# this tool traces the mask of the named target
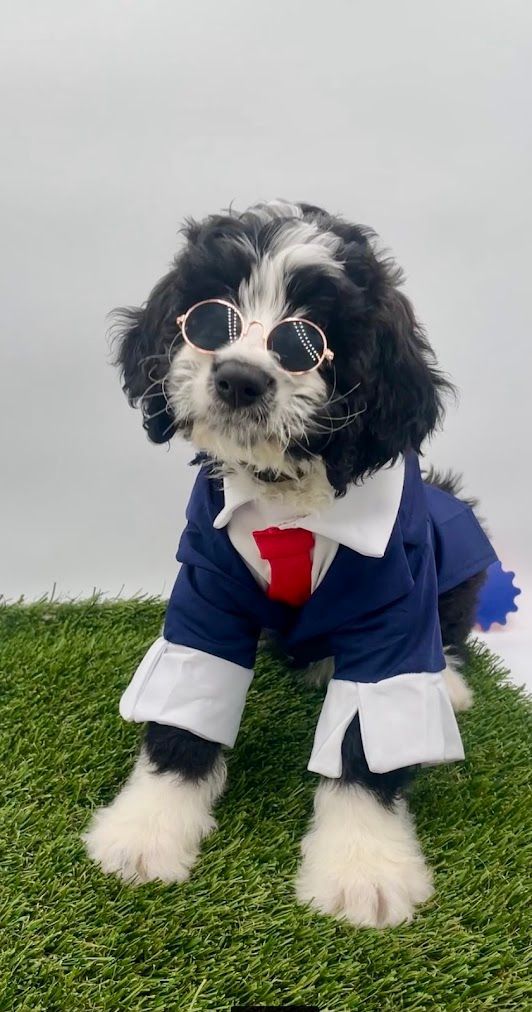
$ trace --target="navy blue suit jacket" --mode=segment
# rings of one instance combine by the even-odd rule
[[[404,673],[439,672],[445,667],[438,613],[438,596],[488,567],[497,557],[471,508],[451,495],[423,482],[416,454],[407,454],[402,499],[384,557],[369,557],[341,545],[329,569],[307,603],[297,609],[269,599],[234,548],[225,529],[213,529],[213,522],[224,505],[223,485],[204,468],[200,470],[187,508],[187,523],[176,557],[182,564],[169,601],[163,635],[169,642],[197,649],[252,669],[261,629],[275,630],[296,662],[301,665],[329,656],[335,656],[335,678],[372,683]]]

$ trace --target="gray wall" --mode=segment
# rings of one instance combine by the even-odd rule
[[[88,594],[95,586],[107,592],[168,591],[175,571],[174,554],[191,476],[185,465],[191,450],[178,444],[169,451],[147,445],[137,416],[127,407],[107,358],[105,315],[112,306],[142,301],[171,258],[181,217],[279,195],[315,202],[375,227],[407,271],[407,285],[444,366],[461,388],[461,405],[449,411],[445,432],[430,445],[429,460],[465,470],[468,490],[479,495],[502,556],[523,573],[532,566],[529,529],[531,405],[530,255],[532,230],[530,109],[532,8],[528,2],[471,0],[444,3],[277,0],[260,6],[248,0],[72,3],[52,1],[4,5],[1,77],[9,139],[0,166],[3,178],[2,313],[0,382],[2,513],[0,528],[0,590],[7,596],[43,594],[55,583],[62,594]]]

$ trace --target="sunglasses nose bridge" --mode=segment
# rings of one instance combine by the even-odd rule
[[[249,348],[253,347],[257,349],[266,347],[266,339],[267,331],[264,323],[260,320],[254,318],[245,321],[242,329],[241,336]]]
[[[260,320],[256,319],[251,319],[244,324],[242,332],[242,336],[244,337],[248,336],[250,330],[253,326],[257,326],[261,328],[261,337],[264,338],[265,330],[264,324]]]

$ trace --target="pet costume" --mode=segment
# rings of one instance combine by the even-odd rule
[[[187,508],[187,524],[176,556],[181,565],[168,605],[163,635],[150,648],[121,699],[120,712],[125,719],[172,725],[231,747],[235,742],[253,669],[261,629],[273,630],[299,667],[332,655],[335,666],[316,729],[309,770],[334,779],[341,775],[341,746],[346,729],[358,712],[366,762],[376,774],[415,764],[433,764],[464,758],[459,731],[442,675],[445,665],[438,612],[438,596],[487,568],[497,557],[470,506],[446,492],[422,482],[417,455],[412,452],[357,484],[316,514],[303,517],[287,516],[287,507],[250,500],[249,486],[241,487],[237,477],[220,480],[209,474],[208,466],[201,467]],[[298,607],[275,598],[274,564],[267,561],[270,529],[310,532],[314,539],[295,546],[300,555],[312,547],[308,570],[310,596]],[[290,587],[288,593],[301,593],[301,588]]]

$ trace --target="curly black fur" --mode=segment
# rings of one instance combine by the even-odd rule
[[[187,780],[195,782],[207,776],[212,769],[221,752],[221,744],[200,737],[187,730],[151,722],[147,724],[144,743],[147,754],[159,773],[168,772],[179,772]]]
[[[440,471],[431,465],[430,467],[422,472],[424,483],[435,486],[464,502],[476,511],[478,504],[478,500],[472,497],[466,497],[463,493],[463,477],[449,469],[445,472]]]
[[[415,775],[417,767],[406,767],[385,773],[373,773],[369,768],[365,756],[361,733],[360,720],[357,713],[347,728],[342,744],[342,767],[341,782],[348,784],[360,784],[377,796],[382,803],[388,806],[406,789]]]
[[[439,596],[438,606],[443,645],[459,661],[464,663],[467,658],[467,640],[474,625],[479,595],[486,578],[485,570]],[[435,486],[459,499],[475,510],[475,514],[486,530],[485,522],[479,519],[477,509],[478,501],[472,497],[466,497],[462,491],[462,477],[450,470],[443,474],[431,466],[423,475],[424,481],[428,484]]]
[[[315,291],[313,306],[317,304],[318,320],[326,331],[335,354],[335,398],[328,410],[332,434],[309,439],[309,450],[323,456],[331,483],[339,493],[345,493],[347,485],[410,449],[419,452],[423,441],[442,420],[445,393],[453,392],[453,386],[436,367],[433,352],[406,296],[399,290],[403,274],[392,260],[378,257],[371,240],[375,237],[370,230],[348,224],[320,212],[319,220],[327,230],[341,237],[344,244],[339,255],[344,265],[344,276],[329,282],[328,305],[320,294],[319,278],[314,277]],[[310,299],[312,289],[296,290],[298,297]],[[355,415],[351,424],[344,426],[343,419]],[[358,381],[361,385],[350,393]]]

